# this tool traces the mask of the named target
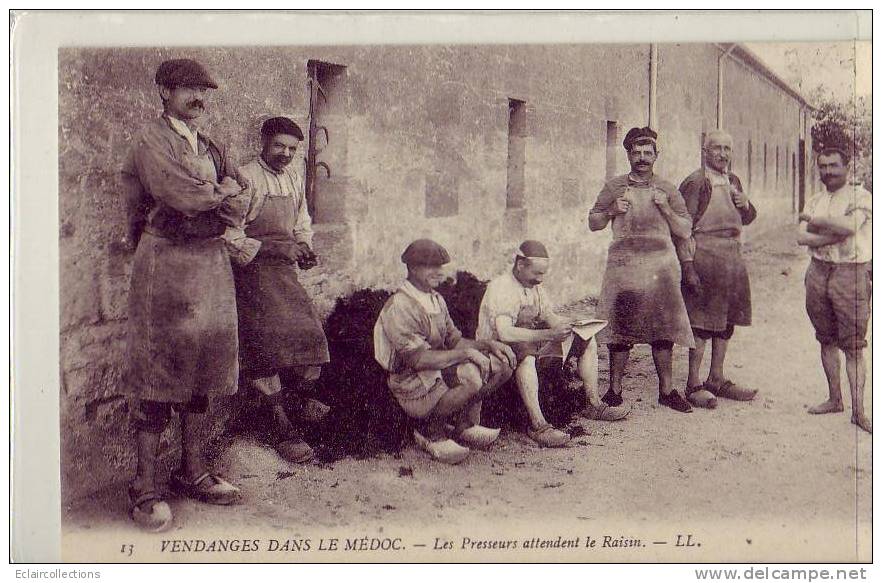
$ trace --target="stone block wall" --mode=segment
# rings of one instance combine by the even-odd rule
[[[133,472],[134,452],[126,421],[126,403],[119,394],[125,347],[127,298],[132,257],[119,245],[126,223],[120,185],[120,169],[137,127],[161,112],[153,76],[160,61],[186,55],[202,62],[221,87],[208,95],[204,133],[229,146],[233,160],[242,164],[258,153],[260,120],[268,115],[290,114],[305,131],[309,124],[308,60],[324,62],[335,75],[326,79],[318,119],[328,130],[319,134],[320,159],[329,165],[330,177],[322,170],[317,178],[315,243],[322,264],[302,277],[322,314],[329,313],[335,299],[363,287],[393,288],[402,279],[401,251],[412,238],[433,237],[448,247],[452,256],[451,272],[462,268],[485,280],[509,267],[514,248],[526,237],[546,241],[554,262],[547,286],[562,303],[595,294],[600,288],[609,232],[588,233],[585,219],[610,167],[625,173],[628,162],[619,142],[629,127],[647,124],[649,45],[244,47],[191,49],[63,49],[59,54],[59,132],[62,484],[65,501],[127,478]],[[658,171],[677,182],[700,163],[698,144],[702,128],[714,124],[716,57],[709,45],[661,46],[659,74],[659,129],[665,153]],[[523,200],[508,202],[509,100],[523,101]],[[783,141],[792,129],[766,127],[790,117],[772,114],[760,124],[746,116],[747,131],[731,127],[737,143],[746,132],[768,131]],[[741,87],[789,112],[788,104],[765,94],[762,84]],[[617,122],[619,144],[606,145],[610,122]],[[209,435],[222,423],[222,415],[205,429]]]

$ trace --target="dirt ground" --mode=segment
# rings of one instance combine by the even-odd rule
[[[826,398],[826,387],[813,332],[803,308],[806,255],[793,244],[793,230],[779,229],[752,239],[746,246],[754,299],[754,326],[738,329],[730,347],[726,371],[734,381],[760,389],[756,400],[747,404],[722,400],[718,409],[681,414],[656,405],[656,383],[648,346],[633,352],[623,396],[634,405],[629,419],[614,423],[580,421],[586,432],[565,449],[540,450],[524,435],[506,431],[492,450],[475,453],[455,468],[435,463],[410,446],[399,456],[386,455],[366,460],[345,459],[329,465],[288,466],[270,449],[247,439],[234,444],[220,461],[220,468],[241,486],[245,500],[234,508],[213,507],[186,500],[172,500],[176,526],[164,535],[141,534],[127,519],[123,484],[109,485],[106,491],[64,510],[64,550],[68,559],[190,561],[454,560],[685,561],[871,561],[872,462],[871,437],[850,425],[848,412],[820,417],[807,415],[807,407]],[[260,553],[170,553],[162,549],[162,540],[260,538]],[[476,549],[468,539],[555,539],[580,537],[580,551]],[[318,551],[332,536],[401,539],[405,549],[357,555]],[[309,552],[272,552],[269,540],[311,539]],[[675,383],[685,384],[686,349],[675,348]],[[601,350],[601,392],[606,387],[606,350]],[[693,534],[692,545],[677,547],[677,535]],[[434,550],[438,539],[451,540],[453,551]],[[639,544],[605,545],[603,536],[611,537],[607,542],[639,540]],[[137,541],[132,556],[119,546]],[[590,549],[588,536],[601,540]]]

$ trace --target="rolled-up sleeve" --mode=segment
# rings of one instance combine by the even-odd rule
[[[214,209],[222,203],[223,196],[215,190],[215,183],[201,179],[190,172],[175,156],[172,145],[163,137],[146,132],[138,141],[133,150],[133,166],[143,187],[151,196],[188,217],[192,217],[202,212]]]
[[[396,372],[401,369],[403,365],[410,367],[418,355],[425,350],[431,349],[428,339],[428,333],[418,311],[398,298],[394,296],[380,314],[379,323],[391,354],[390,370]]]
[[[298,210],[294,228],[294,235],[297,242],[306,243],[311,249],[313,240],[313,234],[311,218],[308,211],[305,197],[300,197]]]
[[[450,314],[445,301],[439,294],[438,296],[442,309],[445,315],[445,323],[444,344],[445,348],[449,350],[455,348],[456,346],[463,337],[463,335],[454,322]]]
[[[620,194],[619,189],[613,187],[610,183],[606,183],[599,194],[593,206],[589,212],[589,221],[591,216],[598,215],[603,215],[604,219],[608,219],[607,213],[618,196]]]
[[[688,214],[693,221],[694,228],[694,218],[698,213],[698,209],[700,205],[700,188],[698,184],[687,177],[680,185],[678,189]],[[681,263],[693,261],[696,250],[696,243],[693,236],[686,238],[672,237],[674,242],[676,251],[678,258]]]

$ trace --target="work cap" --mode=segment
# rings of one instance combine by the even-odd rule
[[[650,143],[655,144],[658,136],[655,131],[648,127],[639,128],[635,127],[628,131],[623,141],[623,145],[626,150],[630,152],[631,148],[635,145],[640,145]]]
[[[549,256],[548,252],[544,244],[535,240],[526,240],[518,247],[517,256],[525,258],[548,258]]]
[[[446,249],[435,241],[428,239],[418,239],[409,244],[401,256],[401,261],[408,265],[419,265],[434,266],[443,265],[450,262],[450,257]]]
[[[304,136],[300,127],[292,120],[286,117],[274,117],[266,120],[262,125],[261,130],[261,135],[265,137],[270,137],[279,134],[284,134],[293,136],[300,140],[304,140]]]
[[[155,84],[172,88],[181,86],[200,87],[205,87],[217,89],[217,85],[204,68],[197,61],[190,59],[173,59],[162,62],[157,69],[155,77]]]

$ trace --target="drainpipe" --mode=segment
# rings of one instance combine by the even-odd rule
[[[723,81],[722,62],[724,58],[730,54],[736,46],[735,42],[729,46],[729,48],[719,54],[718,60],[717,99],[717,122],[716,126],[718,130],[721,130],[723,125]],[[723,48],[719,45],[716,45],[722,52]]]
[[[657,88],[658,66],[658,47],[656,43],[650,44],[649,67],[649,99],[648,126],[658,131],[656,120],[657,114]]]

